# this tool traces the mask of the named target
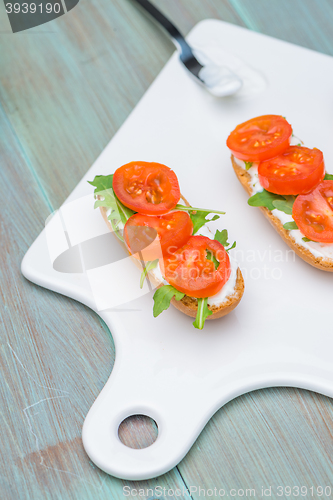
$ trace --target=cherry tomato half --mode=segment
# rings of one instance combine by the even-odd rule
[[[295,195],[305,193],[311,190],[322,181],[325,175],[325,166],[322,152],[316,148],[312,149],[299,146],[290,146],[281,154],[271,159],[261,162],[258,167],[259,180],[264,189],[273,193],[283,195]]]
[[[166,213],[174,208],[180,199],[180,190],[176,174],[168,167],[162,164],[139,161],[126,164],[116,170],[113,177],[113,188],[116,195],[123,204],[136,212],[147,215],[161,215]]]
[[[231,273],[229,256],[224,248],[218,241],[202,236],[192,236],[186,244],[173,254],[171,258],[164,260],[164,271],[166,280],[178,290],[192,297],[201,298],[213,296],[220,291],[229,278]],[[216,270],[213,261],[208,259],[208,255],[213,255],[219,263]]]
[[[301,232],[308,238],[314,241],[328,243],[333,243],[333,180],[324,180],[312,191],[304,195],[299,195],[294,202],[292,214],[295,221]]]
[[[292,127],[282,116],[274,115],[264,115],[249,120],[239,125],[232,131],[227,140],[227,145],[235,157],[246,161],[257,162],[271,158],[283,152],[289,146],[292,133]]]
[[[187,212],[179,211],[174,211],[162,216],[148,216],[139,214],[135,214],[127,220],[124,230],[124,240],[131,254],[135,254],[140,251],[145,261],[150,261],[161,258],[163,256],[167,257],[184,245],[193,233],[193,224],[191,219]]]

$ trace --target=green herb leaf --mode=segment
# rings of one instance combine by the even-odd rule
[[[225,229],[221,231],[217,230],[216,231],[214,238],[214,240],[218,241],[220,243],[225,247],[229,246],[230,243],[226,240],[228,240],[228,231]]]
[[[206,258],[209,260],[213,261],[215,267],[215,271],[218,268],[219,264],[219,262],[213,254],[212,252],[208,251],[206,253]]]
[[[230,243],[228,241],[228,231],[225,229],[221,231],[217,230],[215,234],[214,239],[215,240],[222,244],[225,248],[227,252],[232,249],[236,247],[236,241],[230,246],[229,247]]]
[[[297,230],[298,228],[298,227],[295,221],[291,221],[293,222],[288,222],[283,225],[283,228],[289,231],[293,230]]]
[[[103,199],[96,199],[94,208],[103,207],[112,209],[108,218],[111,223],[112,227],[119,239],[123,240],[119,232],[119,223],[125,224],[127,221],[135,212],[131,210],[121,203],[114,193],[112,185],[113,181],[113,174],[106,176],[100,175],[95,177],[93,181],[89,181],[87,182],[95,187],[94,193],[95,197],[99,196]]]
[[[276,200],[272,201],[273,206],[277,209],[289,215],[292,215],[292,209],[296,198],[293,196],[285,196],[285,200]]]
[[[210,213],[221,214],[223,215],[227,212],[222,211],[218,211],[210,209],[198,208],[190,206],[186,206],[178,204],[177,204],[175,208],[175,210],[178,210],[192,212],[192,211],[201,212],[208,214]]]
[[[309,242],[314,241],[306,237],[304,237],[301,239],[305,242]]]
[[[102,191],[108,190],[113,188],[113,174],[106,176],[101,175],[95,176],[94,180],[92,181],[88,181],[88,183],[96,187],[94,191],[95,195]]]
[[[157,260],[147,262],[145,267],[141,275],[140,282],[140,288],[142,289],[144,282],[148,272],[156,267],[158,263],[158,259],[155,259]]]
[[[114,232],[117,237],[120,241],[124,243],[124,239],[122,236],[119,225],[121,221],[120,219],[116,220],[115,220],[112,218],[108,217],[108,220],[110,220],[111,225]]]
[[[228,242],[228,231],[225,229],[221,231],[217,230],[214,237],[214,241],[215,240],[222,244],[225,248],[227,252],[232,249],[236,247],[236,241],[234,241],[232,245]],[[215,269],[217,269],[219,265],[219,262],[212,253],[213,252],[207,251],[207,258],[208,260],[212,260],[215,266]]]
[[[114,195],[116,200],[119,213],[123,224],[126,224],[127,221],[135,212],[130,209],[121,203],[119,199]]]
[[[212,311],[209,310],[207,304],[208,298],[199,298],[197,299],[198,303],[198,308],[196,318],[194,322],[193,321],[193,326],[198,329],[203,329],[205,321],[208,316],[212,315]]]
[[[225,250],[228,252],[234,248],[236,247],[236,241],[234,241],[234,243],[228,248]]]
[[[263,206],[264,207],[268,208],[269,210],[273,210],[276,208],[273,204],[273,201],[281,200],[283,201],[286,199],[282,196],[271,193],[265,190],[261,191],[263,192],[259,192],[249,198],[248,203],[250,206],[259,207]]]
[[[164,285],[157,289],[153,297],[154,302],[153,313],[153,317],[157,317],[160,313],[169,308],[171,299],[174,297],[178,301],[182,299],[185,295],[184,293],[180,292],[176,289],[170,285]]]
[[[298,143],[297,146],[301,146],[301,143]]]
[[[208,214],[205,212],[200,212],[198,211],[194,214],[190,214],[190,217],[192,221],[193,225],[193,234],[196,234],[198,230],[208,222],[211,222],[216,220],[220,218],[219,215],[215,215],[210,219],[207,218]]]
[[[252,167],[253,163],[254,162],[245,161],[245,169],[248,170]]]
[[[220,218],[218,215],[214,215],[211,219],[207,219],[207,216],[212,213],[215,214],[225,214],[225,212],[208,209],[196,208],[194,207],[177,204],[175,209],[178,210],[186,211],[190,213],[190,217],[193,223],[193,234],[196,234],[197,231],[208,222],[214,221]]]
[[[331,174],[326,173],[324,179],[325,180],[333,180],[333,175]]]

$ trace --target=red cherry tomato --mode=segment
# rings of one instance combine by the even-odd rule
[[[329,243],[333,243],[333,180],[324,180],[311,192],[303,195],[299,195],[294,202],[292,214],[297,226],[304,235],[311,240],[319,242]]]
[[[192,236],[185,245],[178,250],[168,259],[164,259],[164,267],[165,279],[178,290],[192,297],[201,298],[213,296],[218,293],[229,278],[231,273],[229,256],[222,245],[218,242],[203,236]],[[206,258],[210,255],[213,255],[219,263],[216,269],[213,261]]]
[[[148,216],[139,214],[135,214],[127,220],[124,230],[124,240],[131,254],[136,254],[141,251],[145,261],[150,261],[161,258],[162,255],[166,257],[177,250],[185,244],[193,233],[193,224],[191,219],[187,212],[179,211],[175,211],[162,216]]]
[[[162,164],[139,161],[126,164],[116,170],[113,177],[113,188],[116,195],[121,202],[126,206],[136,212],[147,215],[160,215],[165,214],[174,208],[180,199],[180,190],[176,174],[168,167]]]
[[[322,181],[325,175],[325,166],[322,152],[316,148],[312,149],[299,146],[289,146],[284,152],[272,159],[261,162],[258,167],[259,180],[261,185],[268,191],[282,195],[295,195],[305,193],[311,190]]]
[[[249,120],[239,125],[232,131],[227,140],[227,145],[235,157],[246,161],[257,162],[271,158],[283,152],[289,146],[292,133],[292,127],[282,116],[274,115],[264,115]]]

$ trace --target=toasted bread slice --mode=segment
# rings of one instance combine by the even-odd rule
[[[222,305],[216,306],[217,305],[208,306],[208,309],[212,311],[212,315],[207,317],[206,320],[212,319],[216,319],[224,316],[231,312],[239,303],[243,295],[244,291],[244,280],[241,272],[238,267],[236,282],[234,292],[232,295],[228,296],[226,301]],[[195,318],[197,314],[197,300],[189,296],[185,296],[184,298],[178,301],[173,298],[171,302],[177,309],[189,316]]]
[[[218,306],[215,305],[207,307],[214,313],[206,318],[209,320],[219,318],[224,316],[230,312],[237,306],[241,299],[244,292],[244,280],[240,270],[238,267],[236,282],[234,291],[224,302],[224,303]],[[192,317],[196,317],[198,305],[197,304],[197,300],[189,296],[185,296],[180,301],[176,301],[174,298],[170,301],[176,308],[185,314]],[[147,277],[154,287],[164,286],[155,277],[153,273],[148,272]],[[100,207],[101,213],[108,227],[112,232],[112,227],[110,222],[107,218],[107,209],[103,207]],[[142,266],[140,261],[132,256],[132,260],[137,267],[142,271]],[[126,252],[129,253],[125,244],[123,243],[115,236]],[[186,199],[182,195],[181,199],[183,200],[185,205],[190,206]]]
[[[294,239],[290,236],[290,232],[284,229],[283,225],[279,219],[273,215],[271,211],[265,207],[258,207],[287,244],[298,256],[311,265],[319,269],[330,272],[333,272],[333,260],[322,257],[317,257],[313,255],[311,251],[297,244]],[[232,154],[231,159],[233,167],[238,179],[248,194],[252,197],[251,178],[249,173],[236,163],[236,162]]]

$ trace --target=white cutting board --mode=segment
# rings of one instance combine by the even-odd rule
[[[247,205],[247,196],[234,175],[225,143],[228,134],[238,123],[262,114],[282,114],[293,126],[296,134],[310,147],[316,146],[324,152],[327,170],[333,173],[333,58],[215,20],[207,20],[197,25],[188,36],[189,42],[216,55],[220,47],[241,58],[263,75],[266,82],[258,93],[252,92],[246,97],[214,98],[190,78],[174,54],[133,112],[58,212],[28,251],[22,263],[22,274],[37,284],[76,299],[97,311],[109,327],[116,345],[116,361],[110,378],[88,414],[83,429],[83,442],[90,459],[105,471],[117,477],[134,480],[151,478],[167,472],[182,459],[214,412],[234,397],[255,389],[272,386],[294,386],[333,396],[333,378],[332,275],[311,267],[292,253],[258,210]],[[117,167],[132,160],[156,161],[168,165],[177,173],[183,193],[194,206],[210,207],[228,212],[213,227],[228,228],[231,241],[237,240],[235,255],[242,269],[246,285],[244,297],[234,312],[224,318],[207,322],[203,331],[194,330],[191,319],[171,307],[154,320],[152,293],[147,286],[139,293],[139,272],[107,229],[98,210],[93,210],[92,187],[86,182],[98,174],[112,174]],[[146,414],[158,423],[158,438],[150,447],[138,450],[127,447],[118,440],[118,426],[123,419],[132,414]],[[72,272],[82,257],[87,271],[66,273],[66,265]],[[81,243],[91,238],[90,245]],[[113,264],[107,260],[112,255]]]

